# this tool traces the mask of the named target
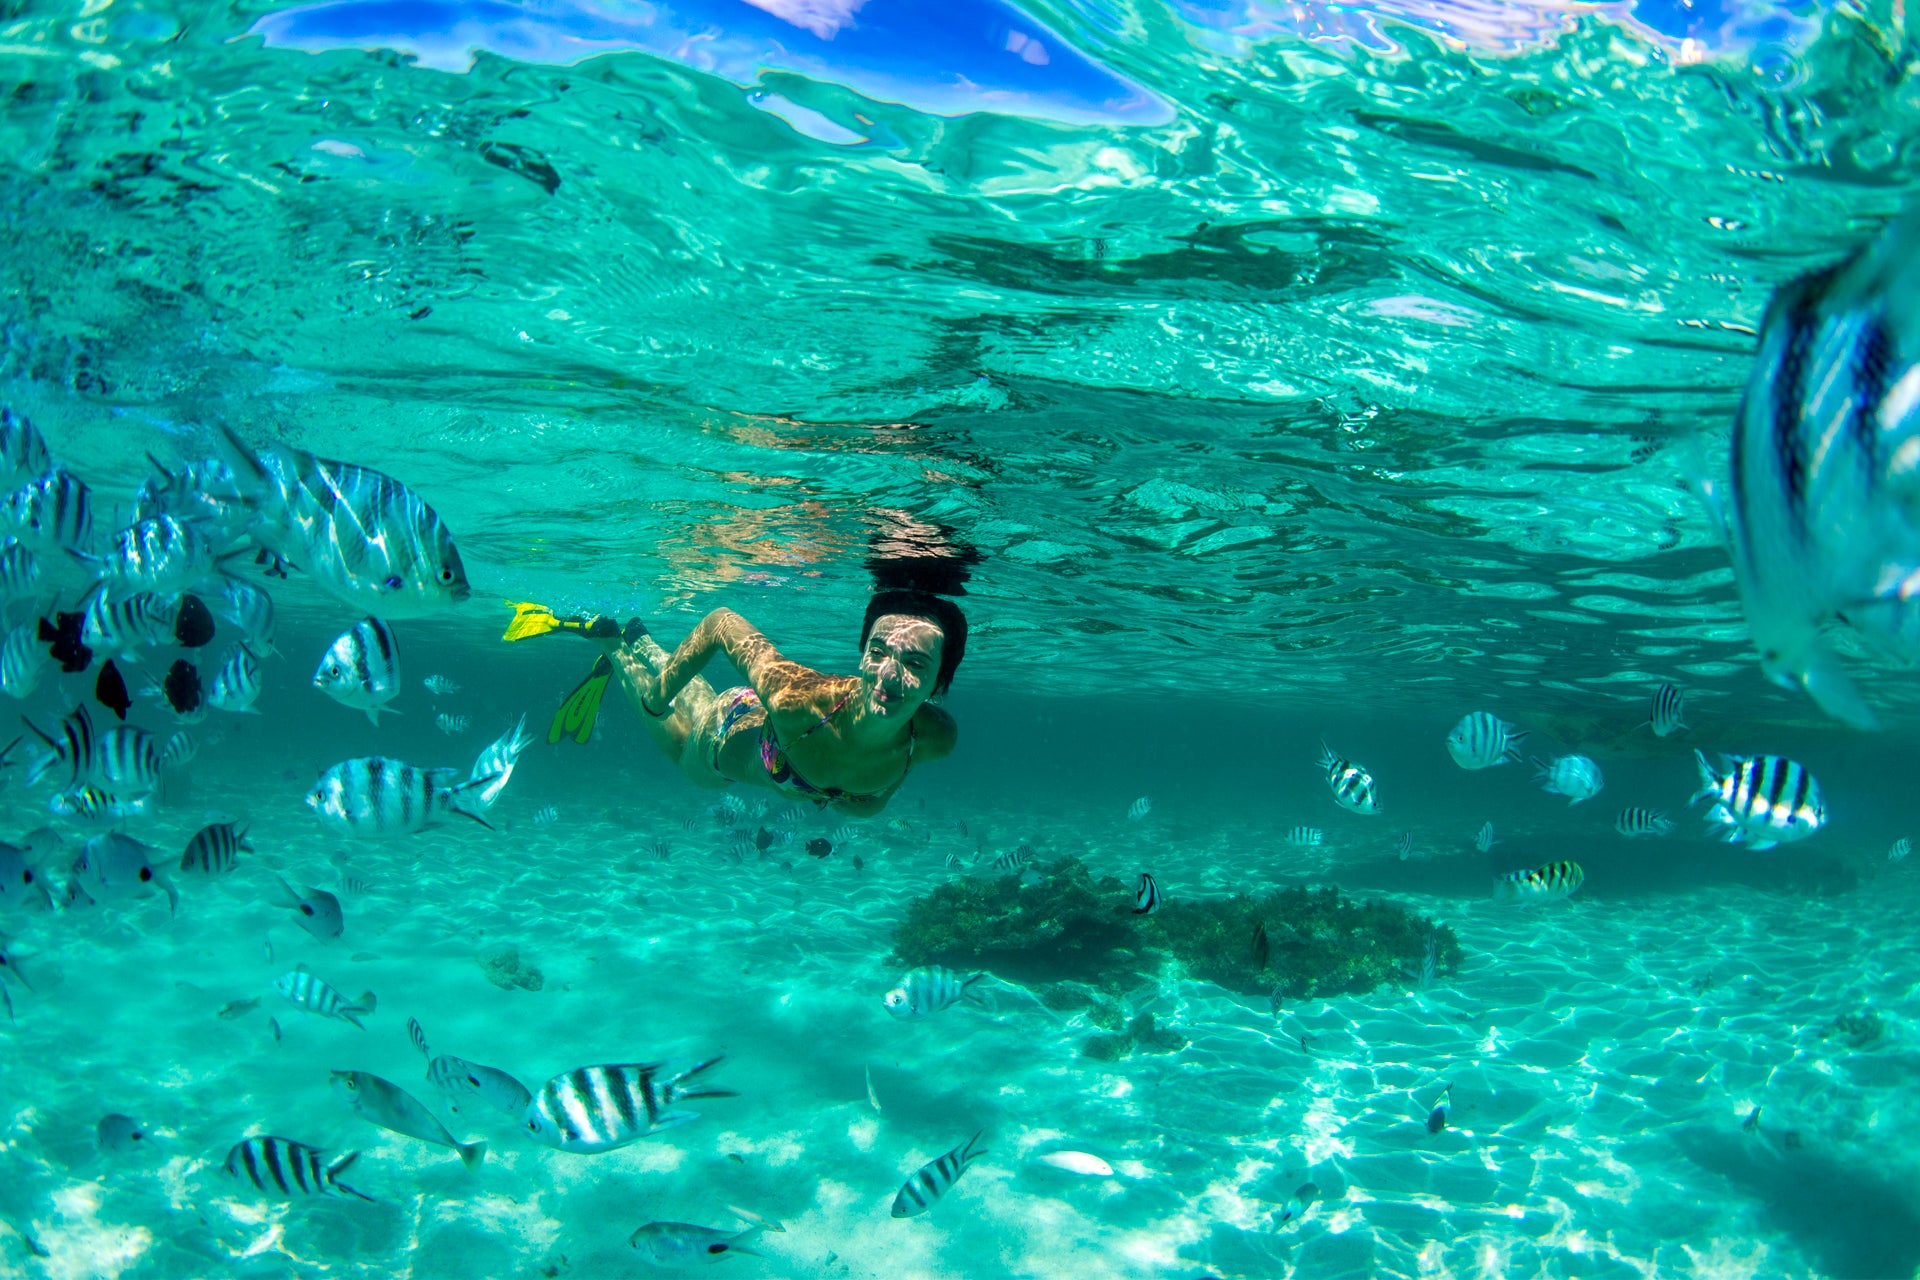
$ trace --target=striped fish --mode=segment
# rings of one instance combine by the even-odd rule
[[[110,595],[104,585],[96,585],[82,601],[80,641],[98,655],[115,656],[140,648],[172,644],[179,608],[177,603],[150,592],[138,592],[118,599]]]
[[[1662,683],[1655,692],[1652,699],[1649,722],[1656,736],[1663,738],[1688,727],[1682,719],[1686,694],[1684,690],[1671,683]]]
[[[864,829],[860,823],[849,822],[840,825],[831,832],[829,837],[836,849],[841,849],[851,844],[862,836]]]
[[[1350,811],[1364,815],[1373,815],[1381,811],[1375,781],[1365,769],[1333,753],[1323,742],[1320,764],[1337,804]]]
[[[451,736],[463,733],[470,727],[471,721],[470,717],[464,714],[441,712],[435,718],[435,723],[442,733]]]
[[[85,786],[55,794],[49,801],[49,812],[84,825],[117,824],[149,816],[153,808],[153,797],[149,796],[136,801],[124,801],[97,787]]]
[[[948,1008],[964,999],[978,1003],[978,997],[969,990],[972,984],[986,977],[986,972],[976,972],[965,976],[947,967],[935,965],[915,968],[907,973],[900,984],[885,994],[883,1003],[889,1013],[901,1020],[917,1019]]]
[[[392,758],[375,756],[347,760],[327,769],[305,799],[324,828],[346,835],[378,835],[419,832],[443,816],[457,813],[490,828],[478,799],[492,777],[456,781],[452,769],[422,769]]]
[[[1591,759],[1582,755],[1571,754],[1558,757],[1549,762],[1535,758],[1536,780],[1541,781],[1544,791],[1569,796],[1569,805],[1576,804],[1599,793],[1604,788],[1604,778],[1597,764]]]
[[[1161,905],[1161,898],[1157,883],[1149,872],[1141,872],[1137,884],[1132,915],[1152,915],[1157,913]]]
[[[108,832],[91,838],[84,843],[70,865],[71,877],[67,890],[67,905],[78,905],[82,900],[94,904],[149,895],[156,886],[166,893],[171,913],[177,910],[178,894],[156,860],[159,850],[122,833]]]
[[[0,483],[14,484],[43,472],[51,465],[50,455],[43,437],[30,418],[7,407],[0,407]]]
[[[212,575],[218,567],[214,549],[205,532],[195,525],[164,514],[138,521],[115,534],[105,554],[98,556],[75,552],[76,557],[95,569],[101,583],[116,595],[144,591],[167,597],[179,594]]]
[[[198,742],[194,735],[185,730],[179,730],[172,734],[161,749],[160,760],[163,769],[182,769],[197,756]]]
[[[161,773],[161,749],[159,741],[152,733],[133,725],[121,725],[108,728],[97,739],[88,777],[91,781],[118,797],[131,800],[148,795],[158,787]]]
[[[445,696],[460,692],[462,685],[448,677],[438,674],[431,674],[424,679],[422,683],[433,696]]]
[[[365,992],[355,1001],[349,1003],[341,993],[300,965],[274,982],[274,991],[304,1011],[323,1017],[345,1020],[365,1030],[357,1015],[373,1013],[378,1000],[372,991]]]
[[[1034,851],[1030,845],[1022,843],[1012,850],[1003,852],[996,857],[992,865],[997,871],[1019,873],[1033,860]]]
[[[1474,843],[1477,850],[1482,853],[1488,852],[1497,843],[1494,825],[1490,820],[1485,822],[1476,834]]]
[[[242,642],[231,647],[224,656],[206,697],[206,706],[228,712],[258,714],[253,705],[261,691],[260,663],[246,643]]]
[[[1528,735],[1488,712],[1481,711],[1464,716],[1446,738],[1446,748],[1453,759],[1462,769],[1479,770],[1522,759],[1517,744]]]
[[[583,1067],[555,1077],[542,1086],[526,1109],[522,1122],[529,1133],[548,1145],[564,1151],[583,1154],[601,1153],[631,1144],[655,1132],[699,1119],[697,1113],[674,1109],[674,1103],[685,1099],[736,1096],[732,1090],[682,1089],[682,1083],[723,1061],[716,1055],[669,1079],[660,1079],[664,1063],[612,1064]]]
[[[255,852],[247,839],[247,830],[232,823],[213,823],[202,828],[187,844],[179,865],[182,872],[198,872],[210,875],[228,872],[235,868],[239,851]]]
[[[259,654],[275,653],[276,617],[272,600],[266,591],[243,579],[228,577],[223,580],[221,594],[212,606],[216,614],[239,629],[248,648]]]
[[[390,628],[378,618],[367,617],[337,637],[322,658],[311,683],[344,706],[364,710],[370,721],[378,726],[378,715],[401,689],[401,672],[397,643]]]
[[[323,1169],[321,1161],[323,1150],[281,1137],[259,1136],[246,1139],[232,1148],[224,1164],[224,1172],[231,1177],[251,1182],[257,1189],[280,1198],[296,1198],[312,1195],[351,1195],[370,1202],[374,1198],[339,1181],[339,1175],[353,1164],[359,1153],[351,1151]]]
[[[191,460],[170,470],[149,453],[147,458],[157,474],[142,482],[135,495],[134,516],[136,521],[163,516],[198,524],[223,545],[244,535],[251,514],[230,467],[217,459]]]
[[[1821,792],[1811,773],[1798,763],[1780,756],[1726,756],[1724,772],[1716,772],[1701,751],[1695,751],[1702,784],[1689,803],[1712,799],[1706,818],[1728,828],[1724,835],[1729,842],[1744,842],[1757,851],[1804,839],[1823,827],[1826,817]]]
[[[1398,860],[1405,861],[1410,859],[1414,849],[1414,837],[1412,831],[1403,831],[1397,836],[1395,847]]]
[[[1728,473],[1704,494],[1726,527],[1741,602],[1765,674],[1779,685],[1804,687],[1824,710],[1851,725],[1871,728],[1878,720],[1849,677],[1821,629],[1835,615],[1870,638],[1911,655],[1920,642],[1913,566],[1920,557],[1920,527],[1911,516],[1914,453],[1920,428],[1920,309],[1920,205],[1895,218],[1877,239],[1843,262],[1777,289],[1762,322],[1754,364],[1731,434]]]
[[[1141,796],[1131,803],[1127,811],[1127,817],[1132,820],[1141,820],[1151,812],[1152,806],[1151,798],[1147,796]]]
[[[0,522],[20,542],[40,552],[89,552],[93,546],[93,532],[90,492],[86,484],[56,464],[0,499]]]
[[[13,698],[24,699],[34,691],[51,662],[46,647],[40,642],[36,625],[30,621],[9,630],[0,644],[0,691]]]
[[[1287,843],[1296,847],[1316,847],[1323,843],[1324,833],[1321,829],[1305,826],[1295,826],[1289,830],[1285,837]]]
[[[1673,830],[1675,825],[1664,813],[1635,806],[1623,810],[1616,819],[1614,825],[1618,833],[1629,838],[1648,836],[1665,836]]]
[[[1577,891],[1584,881],[1584,870],[1575,862],[1563,860],[1549,863],[1536,869],[1516,871],[1495,877],[1493,900],[1517,902],[1524,905],[1567,898]]]
[[[451,535],[437,513],[407,486],[380,472],[279,445],[254,453],[230,430],[222,428],[225,459],[254,513],[248,532],[267,552],[306,571],[326,593],[368,614],[389,619],[421,616],[466,600],[472,592]]]
[[[39,558],[15,540],[8,538],[0,551],[0,599],[8,602],[33,597],[42,574]]]
[[[957,1147],[922,1167],[903,1184],[892,1203],[891,1215],[896,1218],[910,1217],[924,1212],[951,1188],[972,1161],[985,1154],[985,1150],[974,1150],[983,1131],[978,1131],[963,1146]]]
[[[428,1059],[427,1078],[447,1095],[449,1108],[458,1114],[462,1103],[475,1100],[494,1110],[520,1118],[532,1100],[532,1093],[513,1076],[502,1070],[474,1063],[449,1055],[433,1055],[418,1020],[410,1018],[408,1024],[409,1037],[415,1048]]]
[[[1911,840],[1904,836],[1895,840],[1889,849],[1888,856],[1889,863],[1898,863],[1904,861],[1911,853]]]

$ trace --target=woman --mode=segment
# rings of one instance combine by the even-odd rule
[[[519,605],[506,639],[555,630],[570,630],[606,645],[607,654],[557,715],[549,741],[571,734],[584,742],[606,681],[617,674],[658,746],[701,786],[752,784],[864,818],[880,812],[914,766],[951,753],[958,737],[955,721],[929,700],[945,693],[964,654],[968,623],[958,607],[947,599],[920,591],[888,590],[872,595],[862,627],[858,676],[833,676],[784,658],[766,637],[732,609],[715,609],[670,656],[636,619],[618,633],[610,619],[561,619],[537,605]],[[715,653],[723,653],[748,683],[716,692],[699,673]]]

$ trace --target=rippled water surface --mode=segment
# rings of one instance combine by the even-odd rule
[[[475,591],[462,607],[398,625],[408,687],[379,729],[308,687],[312,664],[355,615],[300,578],[272,583],[283,621],[259,716],[213,716],[191,774],[133,834],[171,851],[214,815],[250,822],[258,851],[232,877],[88,911],[0,908],[14,1016],[0,1031],[0,1275],[646,1275],[626,1237],[648,1219],[727,1225],[731,1204],[785,1223],[728,1271],[821,1276],[1912,1276],[1919,1265],[1913,862],[1886,859],[1906,823],[1920,676],[1852,654],[1892,730],[1851,735],[1759,676],[1727,559],[1688,483],[1716,471],[1771,291],[1859,245],[1920,190],[1920,57],[1904,5],[1329,4],[810,0],[193,6],[4,0],[0,24],[0,393],[122,515],[151,463],[207,456],[215,426],[380,468],[423,493],[453,529]],[[617,695],[591,745],[534,745],[495,821],[352,845],[317,832],[300,799],[322,767],[370,752],[459,767],[522,712],[538,733],[587,660],[571,640],[501,646],[506,600],[642,614],[671,645],[710,607],[738,608],[801,662],[849,671],[872,558],[971,547],[971,646],[949,700],[962,744],[824,860],[798,852],[844,819],[762,807],[733,822],[658,760]],[[1169,968],[1110,998],[1128,1019],[1151,1012],[1184,1048],[1089,1057],[1103,1015],[1024,973],[925,1024],[886,1018],[893,930],[912,899],[1023,844],[1126,882],[1150,867],[1172,901],[1321,883],[1444,919],[1462,941],[1459,973],[1278,1006]],[[370,1069],[432,1094],[403,1028],[411,1015],[445,1048],[536,1081],[584,1063],[728,1056],[700,1121],[601,1157],[548,1152],[498,1118],[442,1113],[491,1145],[479,1170],[354,1118],[327,1086],[329,1069]],[[1792,754],[1820,775],[1833,821],[1809,843],[1759,853],[1713,843],[1686,809],[1698,749]],[[219,1176],[227,1148],[251,1132],[361,1152],[356,1183],[379,1201],[277,1207]],[[1458,716],[1486,706],[1530,730],[1527,755],[1583,751],[1607,771],[1604,795],[1570,807],[1513,766],[1462,774],[1440,747]],[[990,1151],[926,1217],[894,1222],[886,1208],[905,1175],[984,1126]],[[280,1009],[270,983],[296,962],[380,1001],[365,1030]],[[1575,857],[1587,882],[1572,901],[1524,911],[1486,902],[1488,873]],[[1337,810],[1314,763],[1323,738],[1381,780],[1381,816]],[[273,876],[342,893],[348,932],[325,944],[292,927]],[[1690,729],[1663,741],[1641,724],[1662,680],[1687,686]],[[44,726],[90,692],[91,676],[49,681],[20,708]],[[44,824],[49,793],[14,776],[0,837]],[[1669,811],[1679,832],[1629,844],[1611,826],[1627,804]],[[103,1153],[93,1126],[109,1110],[135,1115],[151,1141]],[[1037,1159],[1065,1147],[1107,1158],[1115,1176],[1079,1179]],[[488,981],[504,947],[542,974],[537,991]],[[1322,1192],[1303,1220],[1275,1221],[1305,1180]],[[1453,1122],[1435,1135],[1422,1122],[1448,1082]],[[132,718],[164,734],[176,727],[140,697]]]

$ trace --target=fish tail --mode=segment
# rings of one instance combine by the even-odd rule
[[[483,1162],[487,1144],[483,1141],[464,1144],[455,1143],[455,1148],[467,1169],[473,1169]]]
[[[1696,748],[1694,752],[1701,779],[1701,787],[1688,801],[1689,806],[1717,793],[1719,788],[1719,779],[1702,751]]]
[[[240,484],[262,490],[271,489],[271,478],[258,457],[230,426],[223,423],[217,425],[217,442],[223,458]]]
[[[441,793],[445,797],[447,806],[452,812],[468,817],[491,830],[492,826],[484,816],[488,808],[484,793],[486,787],[501,776],[498,772],[444,787]]]
[[[971,1160],[988,1154],[987,1149],[975,1150],[975,1145],[984,1133],[984,1129],[980,1129],[972,1136],[961,1150],[960,1157],[960,1166],[965,1167]]]
[[[1822,645],[1816,645],[1803,659],[1800,670],[1792,674],[1820,707],[1830,715],[1856,729],[1871,730],[1881,727],[1879,718],[1867,703],[1858,688],[1842,669],[1836,657]]]
[[[375,1012],[377,1005],[377,995],[370,990],[363,993],[355,1003],[353,1007],[355,1012],[369,1014]]]
[[[326,1170],[326,1180],[328,1185],[338,1191],[343,1192],[370,1202],[377,1203],[375,1198],[347,1184],[338,1181],[338,1175],[349,1167],[358,1159],[359,1152],[348,1152]]]

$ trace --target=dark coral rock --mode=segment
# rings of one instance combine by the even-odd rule
[[[1154,1015],[1149,1012],[1140,1014],[1128,1027],[1128,1035],[1137,1050],[1150,1053],[1168,1053],[1175,1052],[1187,1046],[1188,1040],[1174,1031],[1158,1029]]]
[[[1157,916],[1172,952],[1192,975],[1247,995],[1319,998],[1368,992],[1383,983],[1419,974],[1432,939],[1437,976],[1456,972],[1463,953],[1453,930],[1392,904],[1346,900],[1335,888],[1276,890],[1264,896],[1168,902]],[[1263,965],[1252,944],[1258,928],[1268,943]]]
[[[955,877],[912,902],[894,935],[893,962],[908,967],[937,963],[957,967],[983,967],[1018,982],[1081,981],[1110,992],[1141,980],[1143,967],[1134,917],[1116,911],[1116,904],[1129,899],[1128,887],[1114,877],[1093,878],[1078,859],[1066,857],[1043,868],[1029,868],[1027,884],[1020,875]]]

